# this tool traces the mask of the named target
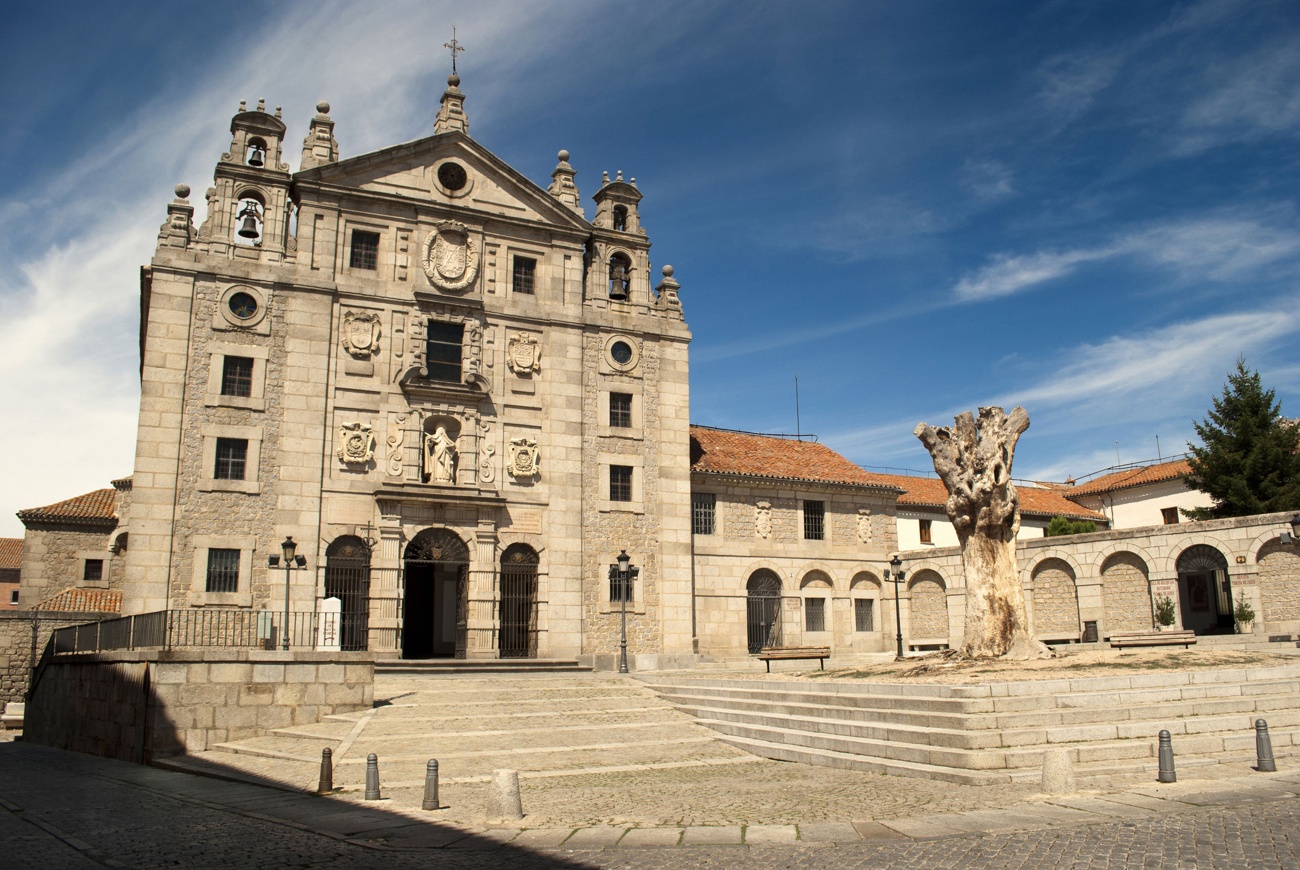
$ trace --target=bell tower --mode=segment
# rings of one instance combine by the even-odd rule
[[[655,301],[650,284],[649,242],[639,220],[638,205],[642,197],[633,179],[625,182],[620,169],[612,182],[607,171],[603,175],[601,188],[593,195],[597,210],[592,222],[595,229],[588,253],[586,299],[652,306]]]

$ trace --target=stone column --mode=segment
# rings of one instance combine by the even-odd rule
[[[399,515],[383,513],[378,531],[379,541],[372,554],[371,571],[369,634],[371,651],[389,652],[400,649],[400,624],[398,618],[402,590],[399,586],[401,575],[401,555],[404,536]]]
[[[495,520],[480,517],[475,534],[475,549],[469,571],[466,657],[481,659],[499,658],[499,652],[494,641],[497,636],[498,624],[496,547],[497,537]]]

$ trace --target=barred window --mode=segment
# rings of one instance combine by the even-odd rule
[[[825,631],[825,598],[805,598],[804,602],[805,608],[805,630],[811,632]]]
[[[253,362],[251,358],[235,356],[225,356],[223,360],[223,367],[221,385],[221,396],[251,397]]]
[[[247,439],[223,438],[217,438],[214,478],[221,480],[244,480],[247,459],[248,443]]]
[[[232,593],[238,591],[240,550],[236,549],[212,548],[208,550],[208,560],[206,580],[206,591],[212,593]]]
[[[513,279],[512,288],[514,293],[535,295],[535,282],[536,260],[516,255],[513,260]]]
[[[611,465],[609,469],[609,501],[628,502],[633,501],[632,484],[633,469],[631,466]]]
[[[714,534],[716,510],[716,496],[712,493],[697,493],[693,495],[692,504],[693,534],[700,535],[710,535]]]
[[[628,578],[622,578],[617,571],[613,571],[610,576],[610,603],[619,603],[625,601],[630,604],[634,602],[634,583],[640,569],[630,569]]]
[[[856,632],[874,632],[874,599],[854,599],[855,628]]]
[[[354,269],[377,270],[377,254],[380,237],[378,233],[359,230],[353,230],[351,238],[349,266]]]
[[[461,379],[461,369],[464,329],[464,324],[430,320],[427,325],[426,342],[426,363],[429,379],[447,383],[459,383]]]
[[[609,395],[609,426],[613,428],[630,428],[632,424],[632,394],[612,392]]]
[[[83,581],[98,581],[102,579],[103,575],[103,559],[86,559],[84,563],[83,576]]]
[[[823,540],[825,536],[825,527],[824,522],[825,506],[823,501],[804,500],[803,504],[804,512],[804,539],[811,540]]]

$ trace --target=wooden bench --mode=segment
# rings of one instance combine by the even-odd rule
[[[1190,630],[1167,630],[1165,631],[1130,632],[1112,634],[1109,639],[1111,648],[1170,646],[1182,645],[1186,649],[1198,641],[1194,632]]]
[[[765,661],[768,673],[770,673],[770,661],[775,660],[805,660],[818,659],[820,668],[824,670],[824,660],[830,656],[830,649],[825,647],[764,647],[759,651],[758,659]]]

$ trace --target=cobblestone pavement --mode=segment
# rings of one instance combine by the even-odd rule
[[[703,826],[474,829],[428,821],[429,815],[373,805],[361,806],[247,784],[198,777],[17,743],[0,743],[0,867],[277,868],[522,868],[908,868],[1211,868],[1300,868],[1300,774],[1284,772],[1164,785],[1148,784],[1112,794],[1071,796],[1022,804],[1012,809],[926,814],[881,822],[724,825]]]

